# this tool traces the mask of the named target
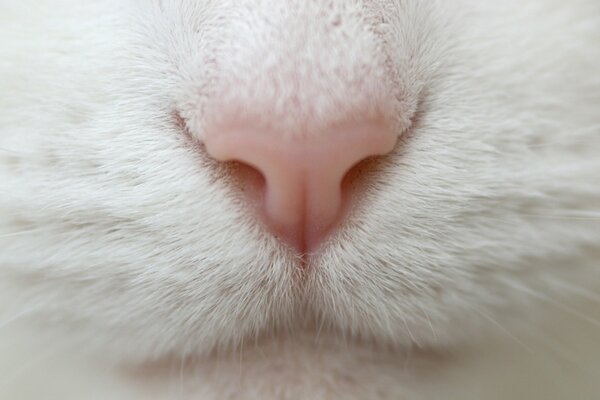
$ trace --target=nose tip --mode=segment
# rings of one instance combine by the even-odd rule
[[[301,253],[313,252],[342,219],[342,210],[344,202],[341,185],[344,178],[351,168],[364,159],[390,152],[396,143],[397,135],[382,121],[364,121],[339,125],[324,132],[298,137],[292,136],[257,128],[251,124],[209,132],[204,139],[206,149],[213,158],[222,161],[238,161],[255,169],[265,178],[259,208],[264,221],[273,234]]]

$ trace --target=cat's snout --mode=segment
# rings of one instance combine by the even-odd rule
[[[302,136],[276,135],[247,123],[219,130],[218,134],[208,134],[204,140],[208,153],[216,159],[222,161],[236,160],[254,169],[264,178],[255,180],[256,174],[243,174],[244,185],[252,189],[246,191],[248,201],[255,203],[262,218],[272,233],[297,250],[303,253],[315,250],[326,236],[343,218],[343,206],[349,193],[342,190],[342,180],[356,164],[369,157],[389,153],[396,143],[397,136],[383,121],[368,120],[360,122],[351,121],[327,128],[328,132]]]
[[[358,185],[343,185],[349,171],[363,159],[391,151],[412,113],[413,93],[395,71],[401,70],[390,64],[389,45],[366,10],[341,3],[325,14],[334,16],[325,18],[321,3],[292,0],[274,10],[275,4],[257,2],[251,7],[239,7],[239,12],[227,18],[223,34],[216,43],[215,54],[211,54],[204,67],[189,71],[197,80],[190,81],[184,100],[179,102],[191,135],[203,142],[210,156],[222,161],[237,161],[243,165],[231,174],[239,180],[247,201],[274,235],[301,253],[314,252],[328,235],[343,219],[352,194],[359,192]]]

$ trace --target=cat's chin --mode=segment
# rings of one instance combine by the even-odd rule
[[[294,335],[283,335],[267,337],[241,345],[234,349],[216,351],[208,355],[190,354],[184,357],[177,355],[166,356],[155,360],[124,365],[125,375],[147,390],[162,390],[176,379],[184,392],[199,393],[209,398],[227,393],[233,398],[262,398],[266,399],[281,398],[281,393],[288,393],[290,398],[329,398],[329,394],[344,392],[343,398],[375,398],[375,393],[385,393],[395,399],[403,393],[418,372],[435,370],[442,367],[453,358],[453,352],[413,347],[389,347],[366,341],[345,339],[331,335],[314,336],[308,333]]]

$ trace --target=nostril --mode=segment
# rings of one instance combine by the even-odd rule
[[[264,202],[266,187],[266,180],[262,172],[250,165],[240,161],[235,160],[228,162],[228,170],[233,179],[235,185],[239,190],[243,196],[245,201],[255,210],[261,212]]]
[[[341,215],[343,217],[356,205],[363,199],[365,193],[374,180],[376,174],[381,168],[381,161],[384,156],[370,156],[354,164],[344,176],[341,183],[341,190],[343,203]]]
[[[289,229],[283,224],[279,224],[272,219],[267,208],[267,180],[264,174],[260,170],[249,164],[238,160],[226,161],[227,167],[227,171],[231,179],[233,184],[239,192],[243,201],[245,207],[249,207],[263,224],[267,227],[275,237],[280,239],[298,250],[303,248],[301,233]]]

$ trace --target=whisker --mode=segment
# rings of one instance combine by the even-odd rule
[[[432,333],[433,337],[435,341],[438,341],[438,336],[436,331],[433,325],[429,314],[425,308],[421,305],[419,307],[425,316],[427,320],[427,322]]]
[[[472,310],[502,331],[505,335],[531,354],[535,354],[535,352],[521,340],[514,335],[514,334],[509,331],[497,321],[482,311],[473,307]]]
[[[34,307],[30,307],[10,316],[10,317],[5,319],[0,322],[0,329],[3,329],[16,322],[21,319],[33,314],[36,310],[36,308]]]
[[[421,347],[421,344],[417,341],[415,337],[412,333],[410,329],[407,321],[405,317],[403,316],[402,315],[402,320],[410,339],[411,339],[411,342],[416,344],[417,347]]]
[[[536,335],[535,339],[538,344],[541,344],[545,347],[550,351],[550,355],[569,364],[571,368],[572,367],[576,368],[580,372],[585,374],[590,373],[586,369],[582,367],[575,357],[570,353],[562,349],[563,345],[562,343],[558,343],[556,340],[552,339],[546,335]],[[554,360],[556,364],[559,361]],[[545,362],[543,365],[547,365]]]
[[[558,280],[552,283],[554,285],[569,292],[569,293],[577,295],[587,300],[595,302],[600,303],[600,295],[590,290],[583,287],[573,285],[561,280]]]
[[[325,323],[325,319],[323,316],[319,316],[318,321],[318,327],[316,333],[316,339],[317,341],[321,339],[321,335],[323,331]]]
[[[239,365],[239,374],[238,376],[239,382],[243,382],[244,370],[243,364],[244,354],[244,338],[242,335],[239,346],[239,357],[238,361]]]
[[[0,147],[0,152],[3,152],[12,154],[20,156],[31,156],[31,154],[27,154],[22,152],[11,149]]]
[[[6,234],[0,235],[0,239],[13,237],[30,234],[49,232],[52,230],[50,229],[44,228],[40,228],[38,229],[23,230],[21,231],[13,232]]]
[[[571,315],[589,323],[595,327],[600,328],[600,322],[596,319],[582,313],[574,308],[560,302],[544,294],[537,292],[533,290],[514,283],[510,284],[513,288],[529,295],[536,298],[546,302]]]
[[[519,213],[521,215],[540,218],[557,219],[578,220],[600,220],[600,212],[590,211],[571,211],[564,213],[559,214],[557,213],[542,214],[530,213]]]

